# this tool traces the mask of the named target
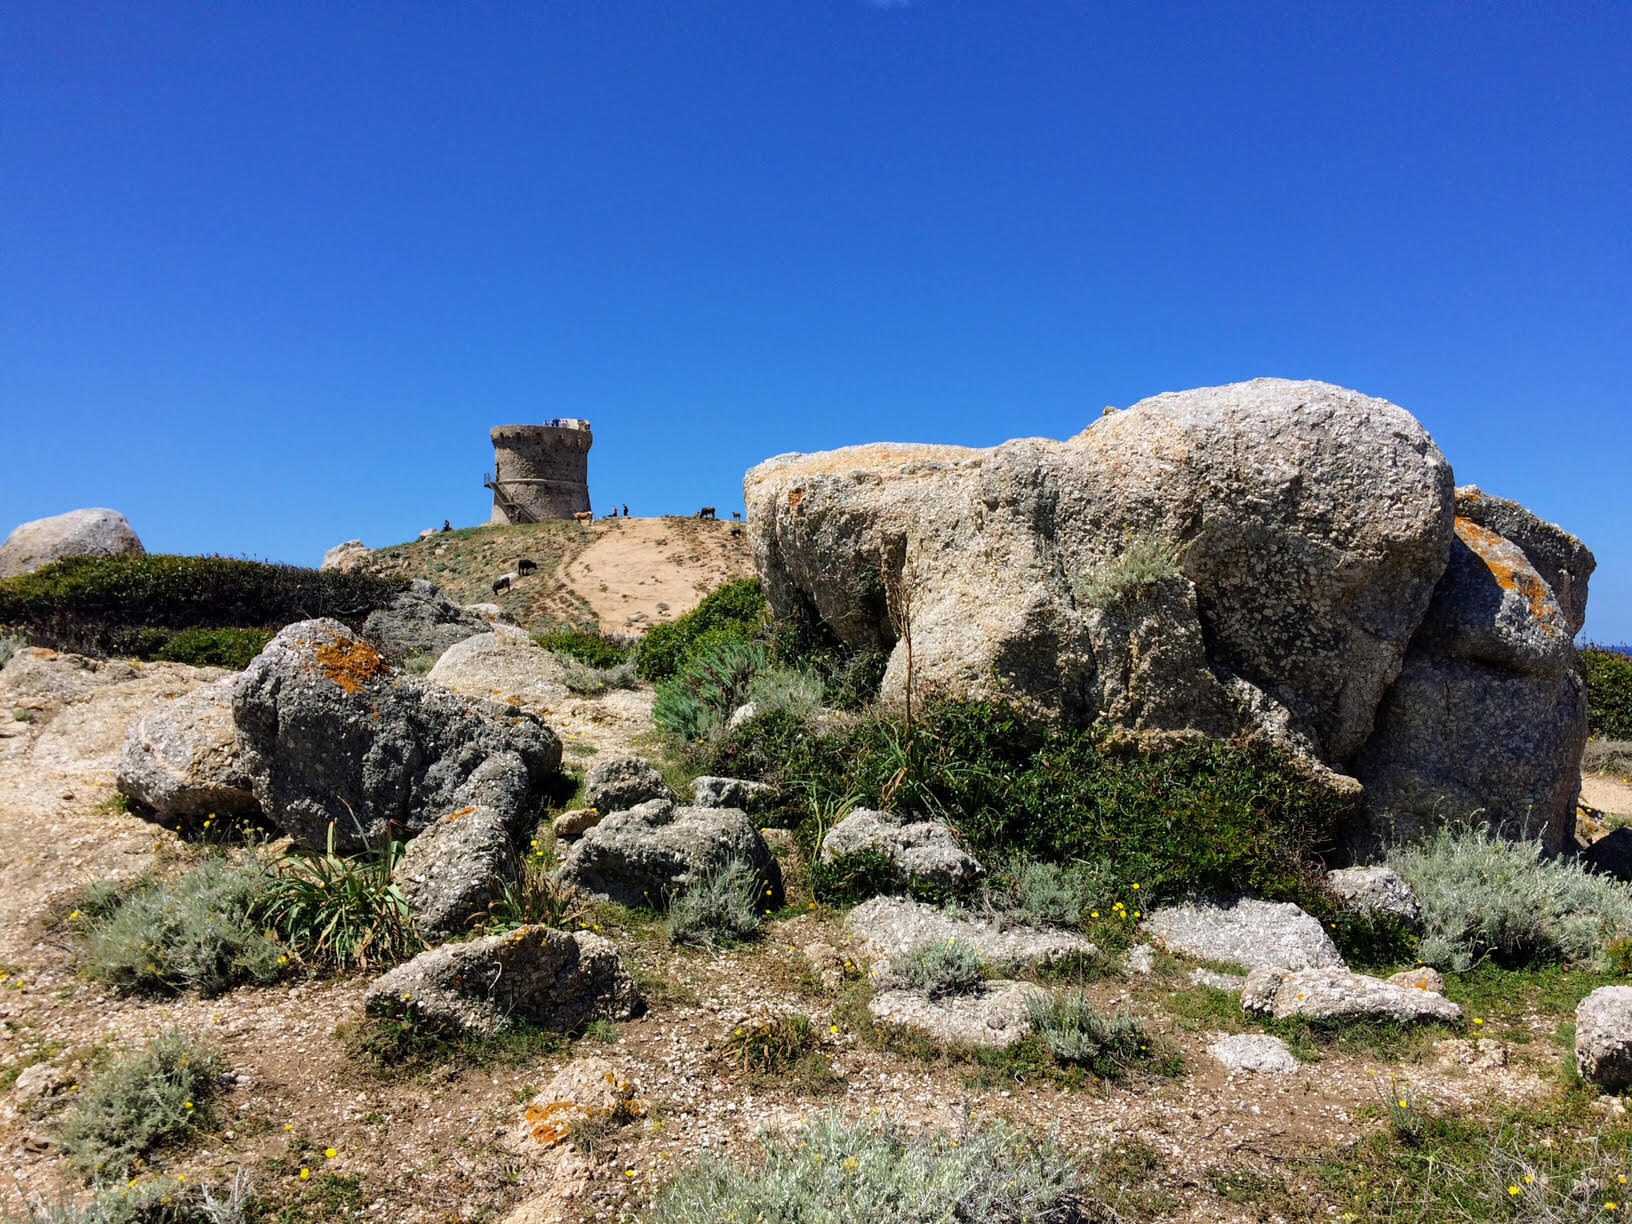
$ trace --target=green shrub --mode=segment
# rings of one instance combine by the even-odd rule
[[[1147,1068],[1166,1074],[1177,1073],[1178,1055],[1147,1029],[1145,1022],[1123,1010],[1108,1016],[1096,1010],[1085,994],[1079,991],[1034,996],[1028,1005],[1028,1016],[1034,1031],[1057,1061],[1083,1067],[1102,1079],[1119,1079],[1132,1069]]]
[[[834,709],[859,710],[875,701],[891,652],[882,648],[851,649],[838,638],[802,592],[795,592],[791,612],[771,622],[767,635],[774,663],[819,679],[825,688],[824,698]],[[860,578],[862,593],[874,603],[874,616],[881,621],[884,616],[884,589],[875,571],[868,571]]]
[[[172,880],[144,879],[130,885],[95,885],[81,896],[70,924],[81,937],[80,963],[87,976],[111,984],[116,990],[173,992],[194,989],[205,995],[218,994],[244,983],[265,983],[276,979],[286,958],[284,948],[274,939],[268,939],[256,912],[261,896],[273,877],[264,859],[255,855],[238,864],[216,857]]]
[[[746,700],[754,705],[756,715],[781,714],[803,721],[808,721],[821,711],[826,690],[821,679],[813,673],[798,671],[788,667],[770,665],[757,672],[748,684]]]
[[[833,905],[849,905],[877,895],[890,895],[906,891],[910,896],[914,892],[909,882],[903,890],[900,871],[891,855],[872,849],[837,856],[826,862],[814,857],[808,862],[812,894],[818,900]]]
[[[544,855],[536,853],[522,860],[515,880],[503,883],[499,898],[490,904],[480,923],[484,933],[495,934],[530,925],[543,925],[565,930],[573,929],[586,919],[588,904],[571,885],[562,884],[554,878],[555,863]]]
[[[1060,864],[1019,856],[992,873],[982,886],[984,907],[1001,918],[1031,926],[1080,927],[1097,910],[1109,911],[1119,887],[1116,873],[1108,862],[1073,862]]]
[[[304,958],[342,968],[391,966],[421,951],[424,945],[414,926],[407,903],[391,877],[403,854],[403,844],[394,840],[350,858],[334,852],[334,825],[330,822],[326,852],[320,855],[298,848],[290,852],[264,893],[264,914],[291,948]]]
[[[1632,739],[1632,658],[1620,650],[1588,645],[1579,653],[1587,686],[1589,731],[1592,736],[1622,740]]]
[[[567,656],[595,669],[613,669],[632,658],[633,649],[614,638],[601,634],[568,627],[558,627],[533,633],[532,638],[539,645],[555,653]]]
[[[751,682],[765,664],[766,654],[764,646],[725,630],[702,636],[675,673],[657,684],[652,718],[659,727],[687,741],[700,741],[712,737],[724,724],[733,710],[746,700]]]
[[[756,633],[764,622],[766,602],[757,579],[744,579],[723,586],[704,598],[696,608],[671,622],[654,626],[641,641],[637,651],[637,668],[642,678],[655,682],[676,674],[702,635],[724,631],[745,639]]]
[[[1159,583],[1180,576],[1177,546],[1170,539],[1154,534],[1143,534],[1129,540],[1118,558],[1098,566],[1080,577],[1075,584],[1075,594],[1082,603],[1094,608],[1111,608],[1147,591]]]
[[[180,629],[224,629],[274,631],[296,621],[327,615],[354,626],[406,588],[406,580],[383,578],[360,572],[337,573],[219,557],[151,555],[143,557],[75,557],[56,562],[33,573],[0,581],[0,625],[38,645],[92,654],[125,653],[148,657],[169,647]],[[177,645],[177,651],[242,652],[246,639]]]
[[[892,963],[893,974],[933,1000],[974,993],[980,990],[985,980],[985,964],[977,948],[950,940],[937,940],[919,942]]]
[[[930,1221],[965,1224],[1083,1224],[1095,1218],[1070,1158],[1049,1139],[1035,1139],[999,1121],[965,1124],[958,1132],[910,1134],[887,1119],[870,1117],[852,1125],[835,1113],[821,1117],[790,1133],[763,1135],[764,1159],[753,1163],[707,1153],[658,1192],[649,1224],[717,1224],[726,1220],[761,1224],[834,1224],[860,1220],[871,1224],[919,1224]]]
[[[154,659],[200,666],[215,666],[243,670],[261,652],[275,634],[268,629],[217,628],[211,629],[195,628],[178,631],[149,656]]]
[[[62,1123],[61,1140],[74,1169],[95,1181],[126,1178],[133,1167],[159,1149],[209,1125],[211,1099],[223,1067],[218,1057],[189,1032],[173,1027],[152,1040],[141,1054],[118,1062],[94,1078],[78,1096]]]
[[[1489,960],[1506,969],[1552,962],[1602,964],[1613,940],[1632,935],[1632,888],[1609,877],[1588,872],[1576,861],[1546,858],[1540,842],[1510,842],[1495,837],[1482,827],[1443,828],[1420,843],[1394,849],[1388,863],[1412,886],[1423,911],[1423,931],[1417,955],[1424,963],[1461,973]]]
[[[711,946],[755,939],[761,934],[766,903],[764,886],[759,875],[751,865],[741,859],[733,859],[717,870],[699,879],[672,900],[666,922],[668,937],[672,943]]]

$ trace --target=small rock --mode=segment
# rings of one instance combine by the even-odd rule
[[[1260,968],[1299,969],[1314,966],[1342,967],[1344,963],[1333,941],[1318,921],[1294,904],[1244,898],[1229,904],[1191,903],[1158,909],[1143,921],[1146,932],[1160,939],[1168,950],[1200,959],[1232,962],[1250,969]]]
[[[394,598],[389,604],[370,613],[362,625],[361,636],[382,652],[391,662],[400,664],[410,659],[439,659],[448,648],[473,636],[491,631],[493,626],[482,618],[466,611],[449,599],[427,580],[415,578],[406,591]]]
[[[846,961],[842,954],[833,946],[824,942],[813,942],[803,946],[801,952],[808,965],[820,978],[825,988],[835,989],[844,981]]]
[[[361,566],[366,560],[369,554],[369,550],[361,539],[351,539],[326,550],[319,567],[323,571],[349,572]]]
[[[1619,1092],[1632,1085],[1632,986],[1605,986],[1592,991],[1578,1006],[1576,1012],[1576,1054],[1578,1071],[1584,1079],[1612,1092]]]
[[[1382,866],[1343,868],[1329,873],[1326,881],[1328,888],[1346,903],[1346,907],[1355,913],[1381,915],[1399,919],[1413,928],[1420,927],[1422,917],[1419,903],[1408,883],[1392,869]]]
[[[602,820],[602,814],[593,806],[565,811],[552,820],[552,829],[556,837],[566,839],[578,838]]]
[[[1208,1046],[1208,1053],[1232,1072],[1242,1071],[1275,1074],[1295,1073],[1299,1067],[1298,1061],[1282,1039],[1274,1036],[1254,1034],[1238,1034],[1221,1037]]]
[[[662,774],[648,762],[638,757],[625,755],[612,757],[599,762],[589,770],[585,778],[584,799],[586,805],[608,813],[626,811],[650,800],[674,798]]]
[[[1148,943],[1132,946],[1128,951],[1125,964],[1127,969],[1131,972],[1146,976],[1152,973],[1154,965],[1154,951]]]
[[[575,1125],[597,1120],[616,1126],[644,1115],[646,1109],[638,1102],[635,1082],[619,1076],[611,1064],[599,1056],[589,1056],[575,1061],[559,1072],[527,1106],[518,1128],[518,1147],[524,1152],[536,1152],[556,1147],[568,1139]]]
[[[700,776],[693,781],[694,805],[700,807],[736,807],[753,814],[768,806],[775,796],[777,790],[769,784],[740,779],[711,776]]]
[[[62,1072],[48,1063],[39,1063],[24,1069],[18,1076],[13,1087],[14,1093],[20,1102],[36,1102],[54,1096],[66,1086],[66,1079]]]
[[[420,933],[433,939],[467,931],[471,919],[501,897],[504,885],[516,878],[516,859],[504,817],[487,806],[465,806],[445,816],[409,843],[394,876]]]
[[[1461,1019],[1461,1009],[1438,994],[1408,988],[1337,967],[1304,968],[1287,973],[1272,968],[1258,968],[1249,974],[1242,995],[1243,1011],[1269,1014],[1275,1019],[1303,1018],[1318,1021],[1336,1021],[1376,1017],[1407,1023],[1428,1021],[1453,1022]]]
[[[1398,972],[1390,976],[1386,981],[1405,988],[1420,990],[1442,995],[1444,991],[1444,981],[1442,975],[1432,967],[1422,966],[1417,968]]]
[[[734,709],[727,721],[727,730],[734,730],[757,716],[759,711],[756,703],[748,702]]]
[[[1047,993],[1033,984],[1009,981],[989,981],[978,992],[934,1001],[912,990],[890,990],[875,996],[869,1003],[869,1011],[878,1022],[899,1025],[922,1032],[940,1044],[1007,1048],[1024,1039],[1031,1032],[1027,1013],[1031,999]]]
[[[1091,956],[1098,954],[1094,945],[1076,933],[1061,930],[1018,927],[1002,930],[982,920],[955,918],[934,906],[907,899],[876,897],[854,907],[845,917],[844,928],[861,942],[869,956],[885,964],[907,954],[920,943],[955,941],[974,947],[988,966],[1003,973],[1046,964],[1074,955]]]
[[[1192,970],[1190,980],[1192,984],[1230,992],[1239,992],[1244,988],[1247,978],[1242,975],[1227,974],[1199,967]]]
[[[820,860],[827,864],[843,856],[869,851],[892,859],[903,881],[917,881],[951,888],[972,882],[982,871],[980,864],[962,849],[952,828],[941,821],[909,819],[905,814],[861,808],[854,810],[827,833],[821,843]]]

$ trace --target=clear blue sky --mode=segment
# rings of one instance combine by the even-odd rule
[[[1102,410],[1163,391],[1269,375],[1326,379],[1400,402],[1428,425],[1463,481],[1518,499],[1583,536],[1599,556],[1588,634],[1632,640],[1632,3],[1114,3],[819,0],[143,4],[12,0],[0,12],[0,526],[86,504],[121,508],[153,551],[211,551],[314,563],[326,547],[352,535],[381,546],[443,521],[485,520],[489,425],[572,414],[593,420],[592,494],[644,514],[740,505],[741,472],[767,455],[887,438],[989,444],[1017,435],[1070,436]]]

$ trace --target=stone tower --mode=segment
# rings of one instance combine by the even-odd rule
[[[484,483],[494,494],[491,522],[512,524],[567,519],[591,509],[587,479],[587,458],[593,439],[589,421],[558,418],[541,425],[504,425],[493,428],[490,434],[495,453],[495,468]]]

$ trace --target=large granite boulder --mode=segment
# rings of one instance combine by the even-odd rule
[[[564,667],[559,656],[543,648],[518,628],[489,625],[490,632],[477,633],[447,647],[427,674],[427,680],[465,696],[500,699],[509,704],[546,710],[567,699],[570,693],[563,682]]]
[[[886,701],[903,697],[907,664],[890,606],[910,594],[915,686],[965,697],[1012,701],[1037,712],[1085,723],[1112,709],[1120,724],[1139,729],[1262,730],[1339,763],[1363,745],[1444,566],[1452,530],[1453,488],[1449,466],[1422,427],[1404,409],[1329,384],[1272,379],[1159,396],[1107,415],[1067,442],[1024,439],[984,451],[945,446],[861,446],[819,455],[784,455],[757,466],[745,478],[752,553],[775,612],[806,603],[850,646],[894,648],[882,690]],[[1130,632],[1148,632],[1164,645],[1151,669],[1109,656],[1103,666],[1123,676],[1109,694],[1101,682],[1101,655],[1114,656]],[[1192,700],[1179,691],[1198,681],[1203,692]]]
[[[1613,1092],[1620,1092],[1632,1086],[1632,986],[1606,986],[1595,989],[1578,1005],[1576,1013],[1576,1054],[1578,1071],[1585,1080]]]
[[[365,1009],[370,1015],[406,1018],[415,1025],[474,1034],[492,1034],[520,1021],[550,1030],[573,1032],[595,1019],[626,1020],[644,1011],[644,1001],[609,940],[588,931],[569,933],[536,924],[498,935],[436,947],[381,976],[365,993]]]
[[[456,808],[479,804],[495,808],[515,832],[536,789],[559,768],[561,749],[557,736],[536,718],[512,706],[466,699],[396,671],[375,648],[335,620],[297,622],[281,631],[236,682],[232,709],[244,762],[260,806],[269,820],[307,846],[320,850],[333,821],[337,849],[351,853],[394,833],[416,834]]]
[[[74,556],[145,556],[145,550],[139,538],[121,513],[107,508],[87,508],[24,523],[16,527],[0,546],[0,580],[32,572],[55,561]]]
[[[475,635],[494,631],[492,624],[449,599],[427,580],[414,578],[407,590],[396,596],[385,606],[371,612],[362,625],[361,636],[395,664],[421,659],[437,659],[451,646]]]
[[[115,784],[120,793],[164,818],[209,816],[237,817],[257,815],[260,810],[237,744],[232,705],[234,680],[226,677],[159,705],[135,721],[128,730],[115,771]]]
[[[559,870],[560,879],[588,895],[634,906],[663,908],[689,885],[717,871],[735,858],[744,861],[756,872],[766,909],[779,908],[784,900],[781,868],[751,819],[741,809],[678,807],[669,799],[653,799],[626,811],[612,813],[584,833],[568,852]]]
[[[326,550],[319,567],[321,571],[349,572],[361,567],[371,553],[361,539],[351,539]]]
[[[438,939],[468,931],[471,920],[501,898],[506,884],[513,883],[517,874],[517,856],[504,816],[486,805],[468,805],[452,812],[412,839],[393,875],[421,935]]]
[[[1369,851],[1385,841],[1411,838],[1442,821],[1477,816],[1506,837],[1540,837],[1552,852],[1571,844],[1579,785],[1579,763],[1587,735],[1585,690],[1573,641],[1582,624],[1593,556],[1573,537],[1516,505],[1469,488],[1458,491],[1455,533],[1448,565],[1398,677],[1382,702],[1375,732],[1356,760],[1355,772],[1366,787],[1367,821],[1353,839],[1357,851]],[[1520,540],[1541,559],[1536,564]]]

